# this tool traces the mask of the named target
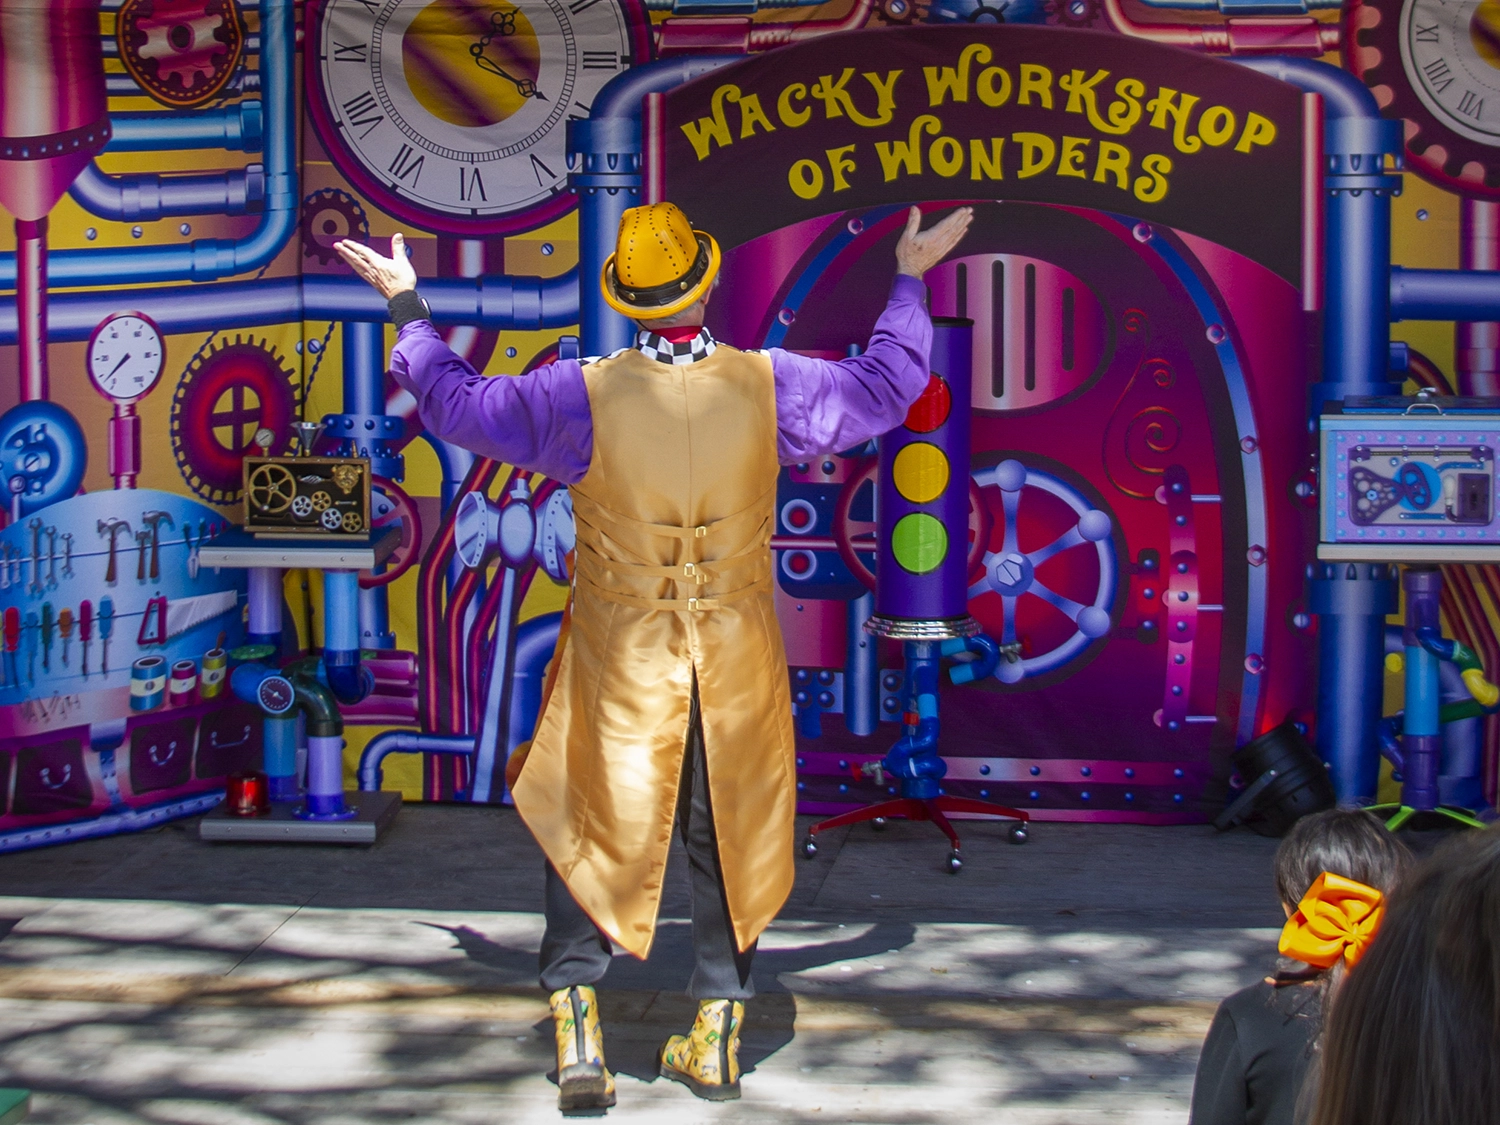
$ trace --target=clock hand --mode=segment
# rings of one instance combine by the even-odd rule
[[[127,353],[104,378],[112,378],[119,370],[122,366],[132,358],[131,354]]]
[[[518,78],[508,73],[496,63],[483,54],[483,45],[475,43],[470,47],[477,66],[514,84],[521,96],[541,100],[549,100],[538,90],[534,81],[527,78]]]
[[[549,100],[538,90],[534,81],[528,78],[516,78],[484,54],[491,40],[499,36],[509,36],[515,34],[517,10],[513,8],[507,11],[497,10],[492,12],[491,21],[492,30],[470,46],[470,51],[475,60],[477,66],[507,80],[516,86],[518,92],[522,97]]]

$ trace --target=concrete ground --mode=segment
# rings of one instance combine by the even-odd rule
[[[375,849],[198,843],[192,820],[143,833],[0,857],[0,1084],[35,1090],[32,1121],[73,1125],[357,1125],[555,1122],[550,1018],[535,981],[542,871],[540,854],[511,809],[409,806]],[[821,836],[817,858],[799,862],[796,892],[761,944],[743,1051],[744,1100],[713,1106],[654,1075],[660,1040],[691,1023],[686,884],[679,855],[650,960],[617,959],[600,992],[610,1063],[620,1076],[614,1120],[647,1122],[1092,1123],[1185,1123],[1197,1050],[1218,999],[1270,969],[1279,919],[1269,871],[1276,841],[1206,828],[1036,824],[1025,847],[1010,846],[1001,824],[964,824],[966,868],[954,877],[941,868],[948,847],[930,825],[861,826]]]

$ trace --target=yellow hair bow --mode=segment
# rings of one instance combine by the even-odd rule
[[[1380,891],[1359,882],[1325,871],[1314,881],[1283,928],[1278,945],[1280,954],[1322,969],[1330,968],[1342,958],[1350,969],[1358,962],[1377,933],[1385,912],[1384,897]]]

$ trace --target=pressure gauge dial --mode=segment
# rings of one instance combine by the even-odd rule
[[[161,331],[151,319],[138,312],[123,312],[108,317],[96,327],[88,343],[87,360],[88,374],[96,390],[105,397],[117,403],[133,402],[142,398],[154,388],[164,371],[165,347]]]

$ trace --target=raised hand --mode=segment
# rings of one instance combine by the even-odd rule
[[[895,251],[899,273],[919,278],[939,263],[954,249],[964,236],[973,220],[973,208],[961,206],[927,231],[920,231],[921,213],[914,205],[910,209],[906,227],[897,244]]]
[[[403,235],[398,232],[391,237],[392,258],[383,257],[366,245],[346,239],[335,243],[334,248],[357,275],[375,288],[387,300],[401,292],[416,289],[417,275],[407,256]]]

